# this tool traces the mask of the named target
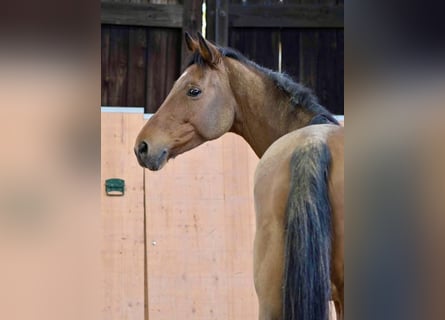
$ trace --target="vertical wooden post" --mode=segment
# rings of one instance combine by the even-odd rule
[[[215,26],[216,6],[216,0],[207,0],[206,3],[206,39],[207,39],[214,42],[215,40]]]
[[[220,46],[228,46],[228,24],[229,12],[228,0],[217,0],[216,22],[215,39],[216,44]]]
[[[183,15],[182,40],[182,45],[181,66],[181,70],[184,70],[187,58],[189,54],[186,47],[183,36],[186,31],[195,37],[197,32],[201,31],[202,21],[202,0],[184,0],[183,7]]]
[[[172,87],[174,82],[180,74],[181,61],[180,50],[180,30],[173,28],[149,28],[147,31],[148,38],[147,55],[147,79],[146,83],[147,87],[145,113],[155,113],[166,97]],[[177,4],[178,0],[149,0],[149,3],[166,5],[173,4]]]
[[[229,11],[229,0],[208,0],[207,3],[207,23],[206,38],[210,40],[215,42],[218,46],[228,46],[228,31],[229,23],[228,25]]]

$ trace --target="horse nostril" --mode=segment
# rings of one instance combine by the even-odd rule
[[[148,152],[148,144],[144,141],[143,141],[138,145],[137,150],[137,152],[139,156],[146,155]]]

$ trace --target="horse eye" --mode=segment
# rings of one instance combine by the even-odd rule
[[[196,97],[201,94],[201,90],[197,88],[190,88],[187,93],[188,96],[192,97]]]

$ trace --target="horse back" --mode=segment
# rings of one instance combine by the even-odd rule
[[[270,175],[273,170],[276,174],[281,170],[285,171],[289,168],[291,159],[295,149],[314,143],[326,143],[331,153],[332,161],[332,165],[331,176],[334,169],[335,171],[335,180],[337,185],[342,183],[344,156],[343,157],[344,145],[344,128],[336,125],[326,124],[308,126],[291,132],[283,136],[272,144],[267,150],[260,160],[256,169],[255,176],[255,184],[266,175]]]

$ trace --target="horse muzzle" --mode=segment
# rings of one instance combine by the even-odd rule
[[[146,168],[152,171],[156,171],[161,169],[165,164],[168,160],[169,152],[167,148],[163,148],[155,151],[153,147],[152,149],[147,141],[142,141],[134,147],[134,151],[138,161],[141,166]]]

